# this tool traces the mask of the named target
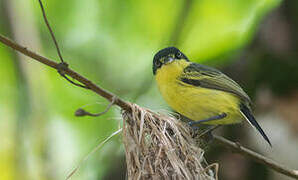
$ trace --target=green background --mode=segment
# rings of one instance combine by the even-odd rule
[[[270,112],[285,114],[276,110],[279,104],[270,106],[264,98],[269,90],[271,99],[282,97],[288,98],[283,106],[296,106],[290,102],[293,93],[297,92],[297,48],[294,40],[297,36],[297,3],[277,0],[250,0],[246,1],[236,0],[150,0],[92,0],[84,1],[78,0],[44,1],[46,12],[60,46],[65,61],[69,63],[71,68],[84,75],[97,84],[124,99],[155,110],[169,109],[158,92],[152,73],[152,58],[158,50],[167,46],[176,46],[188,56],[192,61],[216,66],[240,83],[256,103],[257,115],[266,116]],[[71,170],[99,143],[118,129],[121,124],[120,108],[114,107],[102,117],[74,117],[75,110],[82,107],[91,112],[99,112],[104,110],[108,102],[90,91],[73,86],[60,77],[56,71],[20,55],[1,44],[0,49],[0,75],[1,79],[0,98],[0,179],[64,179]],[[0,0],[0,33],[12,39],[34,51],[58,61],[56,50],[44,23],[38,1],[12,0]],[[72,179],[99,179],[124,178],[125,172],[124,150],[121,141],[121,136],[117,136],[83,163]],[[271,179],[278,176],[262,166],[243,159],[238,161],[228,155],[227,151],[216,146],[207,152],[207,161],[220,163],[220,175],[222,179],[233,179],[234,176],[225,172],[231,171],[225,163],[230,162],[238,163],[246,170],[235,177],[247,179]],[[243,135],[247,128],[238,125],[230,130],[222,130],[222,134],[251,145],[261,150],[264,145],[259,136]],[[263,151],[271,156],[275,153],[281,153],[264,147]],[[279,129],[277,125],[264,128],[273,135],[272,127]],[[259,139],[262,146],[255,145],[253,139]],[[251,129],[245,134],[256,134]],[[280,121],[291,117],[284,116]],[[280,161],[288,163],[286,158]],[[287,126],[292,126],[286,121]]]

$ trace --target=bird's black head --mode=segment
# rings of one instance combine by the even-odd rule
[[[153,73],[155,76],[157,69],[158,69],[162,67],[165,64],[171,63],[172,61],[177,60],[183,59],[187,61],[189,61],[187,57],[178,49],[174,47],[167,47],[169,48],[165,48],[156,53],[153,60]]]

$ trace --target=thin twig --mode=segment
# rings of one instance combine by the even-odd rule
[[[81,87],[86,89],[90,89],[88,88],[90,87],[82,85],[75,82],[70,79],[65,75],[64,70],[64,69],[68,68],[68,64],[64,61],[59,47],[58,43],[56,39],[53,31],[51,27],[47,18],[43,4],[41,0],[39,0],[39,3],[42,11],[43,17],[43,18],[48,29],[51,35],[53,41],[55,45],[59,58],[60,58],[61,62],[58,67],[58,73],[68,81],[72,84],[77,85],[75,86]]]
[[[87,86],[85,86],[75,82],[68,78],[65,74],[65,70],[68,69],[68,64],[66,62],[62,62],[57,65],[57,70],[59,74],[69,82],[72,84],[77,85],[75,86],[81,87],[87,89],[91,89]]]
[[[63,77],[69,82],[70,82],[70,83],[82,88],[89,89],[91,88],[88,87],[75,82],[70,79],[64,74],[58,73]]]
[[[114,104],[120,107],[125,110],[130,111],[131,107],[130,103],[127,102],[121,99],[108,91],[103,89],[88,79],[76,72],[69,68],[67,68],[66,70],[65,68],[65,73],[74,79],[80,82],[86,86],[90,88],[90,90],[105,98],[111,102],[113,99],[115,96],[115,100]],[[60,68],[58,68],[59,64],[54,61],[40,55],[29,50],[25,47],[18,44],[12,41],[4,36],[0,34],[0,42],[29,57],[39,62],[57,70]]]
[[[65,62],[64,62],[60,49],[54,34],[48,21],[46,15],[45,10],[44,8],[41,0],[39,0],[39,2],[42,12],[44,20],[47,26],[55,45],[58,53],[58,55],[61,61],[56,67],[59,74],[63,77],[69,82],[79,87],[86,88],[84,89],[89,89],[91,88],[87,85],[82,85],[75,82],[70,79],[65,75],[67,71],[68,69],[69,71],[68,64]],[[115,135],[122,131],[122,129],[119,129],[119,130],[115,132],[101,143],[90,152],[75,169],[68,175],[66,179],[69,179],[77,170],[83,162],[87,160],[89,156],[95,152],[104,144]],[[104,112],[96,114],[89,113],[85,111],[82,108],[80,112],[85,112],[85,115],[95,116],[99,116],[107,112],[115,102],[116,98],[115,94],[110,101],[112,101],[111,102]],[[77,110],[76,114],[78,112]]]
[[[251,150],[244,147],[238,143],[233,142],[224,138],[220,136],[214,135],[214,140],[226,147],[233,149],[236,152],[249,157],[262,164],[280,173],[296,179],[298,179],[298,170],[293,170],[286,167],[266,157]]]
[[[88,159],[92,154],[98,150],[107,142],[113,137],[118,134],[122,131],[122,128],[113,133],[103,141],[99,144],[89,153],[83,158],[83,161],[82,159],[80,163],[79,161],[79,163],[69,174],[66,178],[66,180],[70,179],[74,174],[87,159],[88,161]]]
[[[47,18],[44,7],[43,6],[42,2],[43,1],[39,0],[39,2],[42,12],[44,20],[50,33],[56,47],[58,54],[59,57],[62,63],[64,62],[62,55],[60,51],[60,49],[56,39],[53,31],[52,30]]]
[[[86,111],[84,109],[80,108],[75,112],[75,116],[91,116],[95,117],[100,116],[108,112],[110,108],[114,105],[115,99],[115,97],[113,97],[112,101],[110,103],[103,112],[98,113],[94,114]]]

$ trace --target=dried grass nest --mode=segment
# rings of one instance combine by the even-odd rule
[[[198,142],[192,137],[192,130],[181,121],[173,116],[166,115],[161,113],[155,113],[148,109],[142,108],[132,103],[132,112],[124,111],[122,112],[123,120],[123,141],[126,153],[127,174],[129,179],[189,179],[212,180],[217,179],[217,164],[208,165],[204,158],[204,151],[198,146]]]

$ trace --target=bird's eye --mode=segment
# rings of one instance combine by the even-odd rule
[[[160,67],[161,63],[160,61],[155,61],[155,65],[156,67]]]
[[[181,52],[177,52],[176,57],[179,59],[183,58],[182,57],[182,53]]]

